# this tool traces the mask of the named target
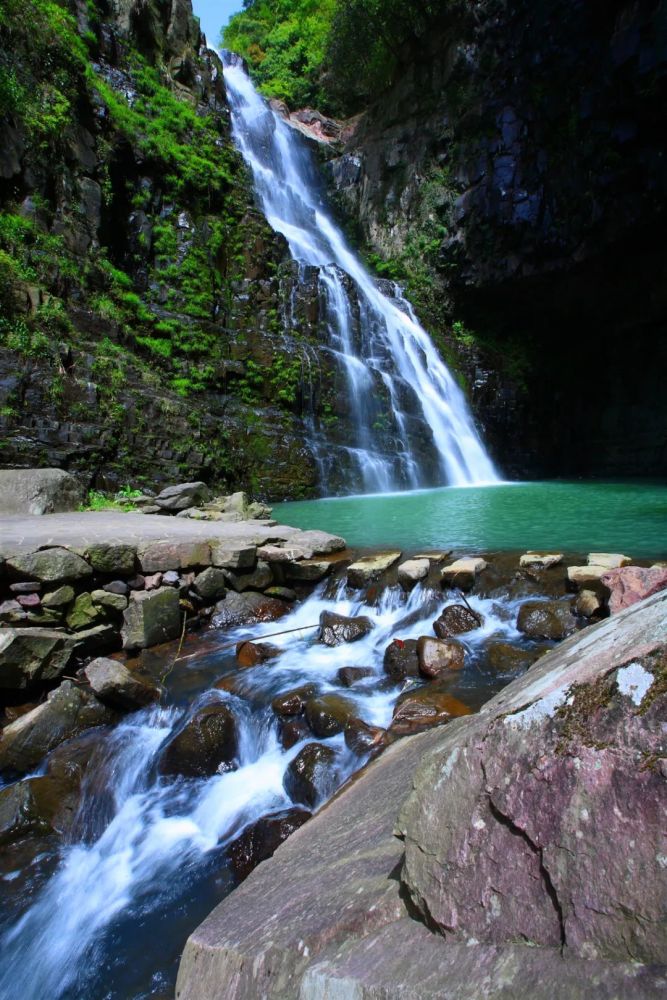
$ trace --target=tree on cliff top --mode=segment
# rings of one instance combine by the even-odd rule
[[[314,105],[325,111],[344,115],[356,112],[392,83],[404,61],[409,61],[435,18],[447,13],[459,0],[424,0],[407,4],[402,0],[244,0],[244,11],[236,15],[224,31],[223,44],[246,58],[253,77],[264,95],[282,99],[292,106]]]

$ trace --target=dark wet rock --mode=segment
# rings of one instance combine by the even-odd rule
[[[272,700],[271,705],[275,714],[282,717],[296,716],[302,714],[308,701],[314,697],[316,692],[316,687],[312,684],[307,684],[284,692],[278,695]]]
[[[199,506],[210,499],[210,491],[204,482],[192,482],[164,488],[154,499],[155,505],[164,510],[171,512],[176,512]]]
[[[485,705],[481,712],[393,744],[218,907],[187,940],[176,988],[180,1000],[211,1000],[228,995],[240,1000],[294,996],[354,995],[363,1000],[382,998],[493,1000],[595,1000],[614,997],[650,1000],[664,992],[665,957],[662,752],[665,693],[660,663],[664,662],[666,596],[658,595],[567,640]]]
[[[285,750],[289,750],[298,743],[304,740],[312,738],[312,733],[304,717],[302,716],[279,718],[279,735],[281,744]]]
[[[373,622],[366,616],[347,617],[328,611],[323,611],[320,616],[320,629],[318,641],[328,646],[333,647],[345,643],[352,643],[365,637],[374,627]]]
[[[366,723],[359,719],[350,719],[344,731],[344,738],[347,747],[356,753],[361,754],[373,753],[385,747],[387,741],[386,730]]]
[[[0,473],[0,514],[40,515],[71,511],[75,511],[84,499],[82,487],[74,477],[61,469],[2,469]]]
[[[264,592],[267,596],[290,602],[296,601],[297,595],[295,591],[290,588],[281,586],[274,586],[266,589]]]
[[[343,686],[349,688],[361,680],[374,676],[375,672],[372,668],[358,667],[343,667],[338,670],[337,677],[338,682]]]
[[[342,732],[350,720],[356,718],[359,710],[354,702],[338,694],[325,694],[307,701],[305,708],[306,719],[314,735],[319,738],[327,738]]]
[[[145,585],[145,578],[143,574],[138,574],[133,577],[127,581],[127,587],[128,591],[136,591],[143,590]]]
[[[498,674],[506,674],[526,671],[545,650],[537,648],[527,649],[507,642],[493,641],[488,643],[484,651],[482,667]]]
[[[0,771],[4,771],[25,774],[36,768],[49,751],[65,741],[93,727],[111,724],[118,719],[117,714],[98,700],[93,694],[69,681],[64,681],[58,688],[49,694],[46,701],[5,728],[0,739]]]
[[[667,588],[667,568],[660,566],[645,568],[634,566],[613,569],[602,576],[602,583],[611,591],[608,603],[610,614],[614,615],[646,598]]]
[[[295,808],[263,817],[243,832],[229,847],[229,856],[232,867],[238,880],[243,881],[258,864],[272,856],[276,850],[293,832],[301,827],[312,816],[308,810]]]
[[[442,639],[423,636],[417,640],[417,653],[420,673],[427,678],[433,679],[450,672],[463,669],[465,660],[465,647],[458,641],[451,639]]]
[[[54,630],[28,627],[19,629],[3,628],[0,632],[0,690],[24,690],[39,681],[56,679],[64,671],[71,657],[72,647],[67,643],[65,634]]]
[[[523,604],[520,609],[517,620],[517,629],[530,638],[539,639],[560,640],[572,634],[577,628],[577,620],[572,613],[570,601],[531,601]]]
[[[122,631],[123,647],[129,650],[154,646],[175,638],[180,634],[182,626],[178,594],[173,588],[166,587],[151,591],[136,591],[131,594],[129,604],[123,615],[124,623]]]
[[[21,716],[26,714],[30,711],[37,707],[38,702],[26,702],[26,703],[18,705],[5,706],[4,712],[6,720],[9,722],[15,721]]]
[[[427,728],[438,726],[460,717],[472,714],[469,707],[446,691],[440,690],[429,685],[403,694],[397,701],[388,731],[389,736],[407,736]]]
[[[139,676],[117,660],[106,658],[97,658],[87,665],[84,672],[94,694],[105,704],[117,709],[135,710],[159,701],[162,693],[160,687],[149,678]]]
[[[273,573],[268,563],[259,561],[253,571],[245,574],[238,574],[231,571],[225,571],[225,579],[234,590],[238,592],[242,592],[248,590],[263,590],[268,587],[273,583]]]
[[[285,773],[283,784],[287,793],[294,802],[302,803],[313,809],[334,792],[337,782],[336,770],[337,752],[331,748],[318,743],[310,743],[302,749],[290,763]]]
[[[228,702],[215,700],[194,711],[174,736],[170,737],[160,755],[159,772],[165,775],[181,775],[187,777],[209,777],[221,770],[227,770],[232,767],[238,752],[238,727],[235,712]]]
[[[236,650],[236,657],[239,667],[246,668],[260,664],[276,658],[281,655],[283,651],[281,648],[266,642],[253,642],[247,640],[237,643]]]
[[[23,780],[0,790],[0,846],[8,844],[30,834],[63,833],[70,828],[78,799],[76,783],[62,778],[46,775]]]
[[[224,599],[216,604],[215,611],[212,621],[213,627],[222,628],[271,621],[278,619],[288,613],[290,609],[289,605],[283,601],[253,592],[239,593],[228,591]]]
[[[91,576],[93,571],[91,566],[80,556],[64,548],[55,547],[50,549],[10,557],[7,561],[8,567],[17,574],[45,583],[57,583],[81,580]]]
[[[436,595],[432,592],[427,592],[427,595],[419,607],[400,618],[397,622],[395,628],[399,635],[402,631],[406,631],[415,625],[436,614],[441,604],[441,597]]]
[[[474,612],[464,605],[456,604],[445,607],[439,617],[433,624],[433,628],[438,638],[445,639],[472,631],[480,627],[483,623],[483,617]]]
[[[195,577],[193,584],[194,588],[203,601],[212,603],[224,596],[226,589],[226,583],[225,572],[221,569],[213,567],[208,567]]]
[[[392,680],[397,682],[403,680],[407,677],[419,677],[419,661],[417,651],[417,640],[411,639],[406,640],[394,639],[385,650],[383,661],[383,668],[385,672]]]

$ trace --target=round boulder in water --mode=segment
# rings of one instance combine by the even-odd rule
[[[419,677],[419,661],[417,651],[417,640],[411,639],[406,640],[394,639],[385,651],[383,662],[384,671],[394,681],[398,682],[408,677]]]
[[[545,649],[525,649],[507,642],[495,641],[489,643],[484,651],[483,668],[498,674],[520,673],[528,669]]]
[[[374,624],[367,616],[347,617],[328,611],[323,611],[320,616],[320,623],[319,642],[330,647],[334,647],[344,643],[349,643],[357,641],[363,638],[373,629]]]
[[[227,702],[216,700],[196,710],[174,736],[170,738],[162,752],[159,765],[160,773],[166,775],[181,775],[187,777],[209,777],[222,769],[230,769],[238,752],[238,723],[233,709]]]
[[[359,681],[373,676],[375,671],[371,668],[359,667],[343,667],[338,670],[337,677],[338,682],[344,687],[349,688]]]
[[[305,707],[306,719],[314,735],[320,738],[327,738],[342,732],[350,720],[356,718],[358,713],[358,707],[354,702],[342,696],[335,694],[326,694],[308,701]]]
[[[306,684],[279,694],[271,701],[272,708],[276,715],[283,717],[297,716],[302,714],[307,702],[315,696],[316,692],[315,685],[310,684]]]
[[[280,844],[311,817],[311,812],[298,808],[295,808],[264,817],[247,829],[230,845],[229,856],[232,867],[238,880],[243,881],[258,864],[272,856]]]
[[[430,686],[411,691],[399,698],[394,710],[393,719],[388,731],[389,736],[404,736],[451,721],[452,719],[471,714],[471,708],[445,691],[434,689]]]
[[[239,667],[246,668],[254,666],[280,656],[283,650],[276,646],[269,643],[254,643],[248,640],[237,643],[236,650],[236,656]]]
[[[386,746],[386,730],[379,727],[371,726],[359,719],[352,719],[345,728],[344,737],[346,746],[355,753],[364,754],[380,751]]]
[[[279,737],[283,749],[288,750],[304,740],[311,738],[312,734],[307,722],[303,716],[279,717]]]
[[[444,639],[422,636],[417,641],[417,653],[420,672],[426,677],[432,679],[454,670],[460,670],[464,667],[465,655],[465,649],[461,642],[451,639]]]
[[[329,797],[334,791],[337,784],[336,766],[337,752],[330,747],[317,743],[310,743],[291,761],[285,773],[283,784],[286,791],[293,801],[301,803],[313,808],[321,801]]]
[[[446,606],[439,617],[433,624],[434,630],[439,639],[445,639],[472,631],[480,627],[483,623],[483,617],[462,604]]]
[[[560,640],[573,633],[577,627],[577,620],[572,613],[570,601],[528,601],[523,604],[519,611],[517,622],[517,629],[531,638],[539,639]]]

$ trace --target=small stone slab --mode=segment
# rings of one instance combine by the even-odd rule
[[[410,589],[416,585],[419,581],[427,577],[430,570],[430,562],[428,558],[414,559],[406,560],[398,566],[398,580],[402,587],[406,589]]]
[[[46,608],[59,608],[67,605],[74,601],[75,595],[74,589],[68,585],[64,585],[53,591],[46,594],[42,597],[42,606]]]
[[[411,558],[416,560],[427,559],[432,562],[441,562],[449,556],[451,555],[452,550],[440,550],[436,551],[430,551],[417,554]]]
[[[298,546],[283,547],[276,545],[266,545],[258,548],[257,553],[258,559],[271,563],[281,563],[298,561],[312,556],[312,552]]]
[[[523,568],[544,569],[549,569],[561,563],[563,559],[563,553],[543,553],[531,551],[521,556],[519,565]]]
[[[632,560],[631,558],[619,553],[590,553],[587,557],[587,561],[588,565],[601,566],[608,570],[617,569],[631,564]]]
[[[86,554],[88,560],[96,572],[112,575],[130,575],[134,573],[135,566],[136,550],[134,546],[119,544],[107,544],[104,543],[88,547]]]
[[[606,566],[589,564],[585,566],[570,566],[567,571],[568,581],[577,587],[588,589],[596,585],[598,589],[604,586],[602,579],[605,573],[610,572]]]
[[[11,557],[7,560],[8,567],[18,574],[32,578],[44,583],[58,583],[84,579],[92,575],[92,567],[81,557],[68,549],[57,547]]]
[[[402,553],[398,551],[390,551],[366,556],[348,566],[347,579],[348,585],[353,588],[358,589],[377,579],[400,559]]]
[[[140,547],[138,556],[142,574],[153,573],[200,566],[204,567],[211,564],[211,547],[207,541],[177,541],[165,540],[148,543]]]
[[[469,589],[474,585],[477,575],[485,570],[488,564],[485,560],[479,557],[465,557],[457,560],[448,566],[444,567],[441,574],[441,579],[443,586],[464,589]]]

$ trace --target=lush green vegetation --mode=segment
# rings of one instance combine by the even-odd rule
[[[426,0],[416,5],[401,0],[244,0],[244,10],[233,18],[223,34],[223,44],[245,58],[263,94],[283,99],[293,106],[314,105],[324,110],[342,114],[353,113],[389,85],[423,39],[435,18],[449,15],[452,7],[459,6],[462,0]]]

